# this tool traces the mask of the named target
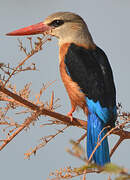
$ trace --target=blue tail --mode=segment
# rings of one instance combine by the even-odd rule
[[[105,125],[103,121],[97,116],[95,112],[88,114],[87,129],[87,152],[88,158],[89,158],[92,152],[97,144],[98,138],[99,136],[99,140],[101,140],[107,132],[107,129],[103,130],[102,134],[101,132]],[[97,149],[93,156],[93,159],[96,164],[100,166],[105,166],[103,165],[110,162],[109,149],[107,137],[106,137],[101,144]],[[99,135],[100,133],[100,137]]]

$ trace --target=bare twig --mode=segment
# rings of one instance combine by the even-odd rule
[[[5,82],[3,86],[4,88],[6,85],[14,74],[15,74],[18,69],[19,67],[20,69],[20,65],[21,66],[34,54],[29,54],[25,59],[21,61],[21,62],[13,71]]]
[[[32,154],[36,154],[36,151],[43,147],[58,135],[64,132],[64,130],[65,130],[70,126],[66,126],[60,130],[58,130],[56,134],[47,136],[48,137],[41,138],[42,142],[29,152],[25,153],[24,156],[25,154],[25,159],[29,159]]]
[[[0,150],[2,150],[14,137],[22,131],[25,127],[29,126],[30,123],[38,118],[42,113],[42,108],[38,110],[36,111],[38,112],[33,112],[31,116],[27,118],[23,124],[14,132],[16,133],[13,133],[10,137],[9,135],[9,139],[8,137],[0,147]]]
[[[115,151],[124,139],[123,137],[120,137],[116,144],[115,145],[112,149],[110,153],[110,158],[112,156]]]
[[[84,134],[76,141],[78,145],[87,135],[87,133]]]
[[[12,77],[18,70],[18,68],[19,70],[21,66],[22,68],[23,63],[24,65],[26,61],[35,54],[39,52],[41,49],[42,51],[42,45],[48,41],[49,40],[51,39],[47,37],[45,39],[38,37],[37,38],[39,42],[37,42],[36,41],[35,46],[36,47],[32,48],[32,40],[29,39],[31,48],[31,52],[29,53],[27,53],[26,48],[24,48],[21,41],[19,39],[20,48],[26,55],[25,59],[20,62],[17,67],[13,70],[11,74],[10,73],[8,78],[3,85],[4,88],[6,85]]]

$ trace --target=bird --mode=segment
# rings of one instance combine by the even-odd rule
[[[70,121],[73,121],[73,115],[74,111],[78,108],[82,109],[87,118],[87,155],[89,159],[94,149],[99,141],[105,136],[109,129],[115,126],[115,122],[117,117],[116,98],[116,91],[112,69],[106,54],[101,48],[97,46],[92,37],[89,31],[88,27],[86,23],[81,16],[75,13],[69,12],[57,12],[50,15],[46,18],[42,22],[19,29],[6,34],[6,35],[11,36],[19,36],[40,34],[53,36],[58,39],[59,51],[59,66],[61,78],[63,82],[69,97],[71,105],[71,109],[68,114]],[[109,146],[107,136],[102,142],[93,155],[91,161],[92,161],[99,166],[102,167],[108,163],[110,163]]]

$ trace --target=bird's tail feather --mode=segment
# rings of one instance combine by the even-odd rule
[[[100,141],[103,137],[104,137],[107,132],[107,129],[101,130],[104,128],[104,124],[102,120],[94,113],[90,113],[92,114],[88,114],[87,132],[87,152],[88,158],[89,158],[92,152],[97,144],[98,139],[98,137]],[[97,165],[104,166],[104,164],[109,163],[110,161],[109,150],[107,137],[106,137],[101,144],[97,149],[93,156],[93,158],[92,158]]]

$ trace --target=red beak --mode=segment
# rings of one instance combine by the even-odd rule
[[[6,35],[11,36],[18,36],[31,35],[40,34],[44,34],[44,32],[48,31],[52,28],[42,22],[39,23],[32,25],[30,25],[30,26],[19,29],[6,34]]]

